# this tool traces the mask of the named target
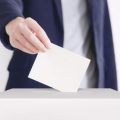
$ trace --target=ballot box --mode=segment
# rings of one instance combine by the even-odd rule
[[[74,93],[70,93],[68,92],[64,93],[51,89],[12,89],[5,92],[1,93],[0,94],[0,120],[120,120],[120,93],[111,89],[80,89],[78,92]]]

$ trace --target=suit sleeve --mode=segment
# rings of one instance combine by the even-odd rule
[[[0,0],[0,40],[6,48],[13,50],[14,48],[10,45],[9,40],[9,38],[5,31],[5,28],[6,24],[15,18],[19,16],[23,17],[23,5],[22,0]]]

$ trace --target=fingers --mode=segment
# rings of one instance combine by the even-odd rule
[[[35,47],[35,49],[39,50],[40,51],[45,52],[47,50],[45,46],[43,45],[41,41],[39,41],[39,39],[35,36],[33,32],[31,32],[27,26],[21,26],[20,28],[20,32],[24,37],[27,41],[28,42],[30,42],[28,43]]]
[[[20,43],[19,40],[13,39],[11,40],[10,41],[10,42],[13,47],[18,49],[26,53],[33,54],[37,54],[35,53],[29,49],[24,46],[22,46],[24,45]]]
[[[25,39],[23,35],[19,34],[16,34],[15,36],[18,41],[22,46],[31,51],[34,53],[38,53],[40,51],[37,49],[30,43]]]
[[[35,32],[36,35],[39,40],[40,41],[41,41],[46,48],[51,48],[51,43],[47,35],[43,29],[42,30],[42,26],[41,28],[40,25],[34,20],[30,18],[27,18],[25,21],[27,25],[29,28],[30,29],[34,32]]]

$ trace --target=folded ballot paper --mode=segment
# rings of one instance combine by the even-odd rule
[[[48,50],[48,51],[44,53],[40,53],[38,54],[31,70],[28,77],[34,80],[44,84],[62,92],[77,92],[77,91],[79,87],[83,77],[87,69],[90,62],[90,60],[72,52],[60,47],[53,44],[52,43],[52,48]]]

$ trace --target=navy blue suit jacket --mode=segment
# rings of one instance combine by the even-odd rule
[[[15,71],[21,72],[19,71],[21,71],[28,75],[31,68],[35,59],[36,55],[31,55],[24,53],[19,50],[12,48],[10,44],[8,39],[9,39],[5,32],[5,25],[10,21],[18,16],[31,17],[37,21],[43,28],[46,32],[52,42],[60,46],[63,46],[63,37],[64,35],[63,22],[61,4],[61,0],[0,0],[0,38],[3,44],[9,49],[13,49],[14,53],[8,69],[10,72]],[[102,88],[110,88],[117,89],[117,86],[116,71],[114,53],[112,37],[111,27],[109,14],[107,0],[86,0],[88,7],[89,11],[90,23],[90,29],[92,37],[92,45],[95,56],[95,59],[97,67],[98,76],[97,83],[97,87]]]

